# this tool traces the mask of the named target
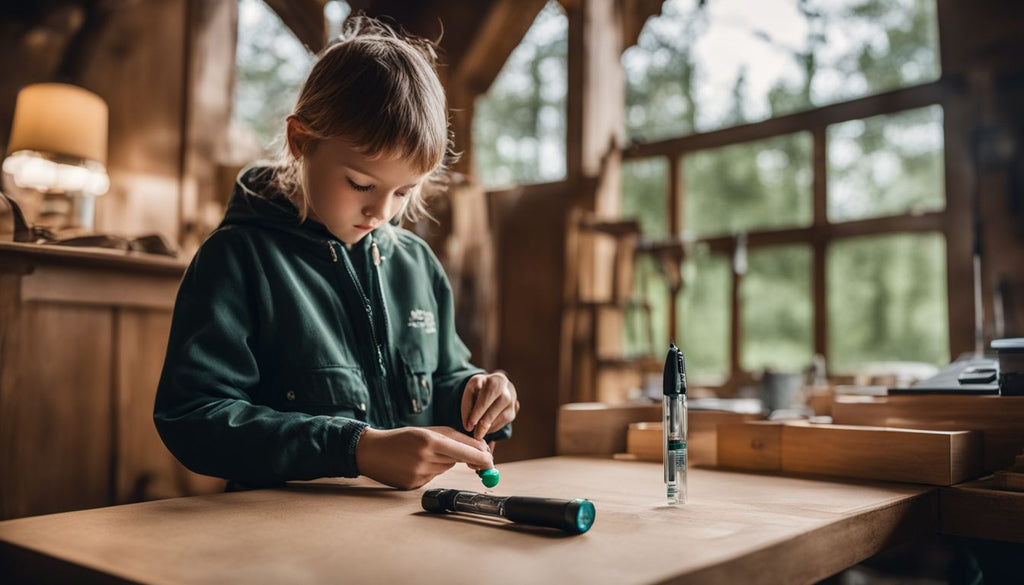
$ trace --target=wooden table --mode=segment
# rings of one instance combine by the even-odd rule
[[[432,515],[420,509],[421,490],[401,492],[361,479],[298,484],[287,488],[181,498],[0,522],[0,573],[21,574],[34,581],[137,581],[153,583],[471,583],[475,585],[556,583],[811,583],[842,570],[898,542],[936,530],[937,493],[928,486],[816,480],[697,469],[690,470],[690,504],[673,508],[662,505],[662,468],[659,464],[588,458],[558,457],[505,464],[496,494],[588,498],[596,504],[596,522],[589,533],[577,536],[465,515]],[[483,491],[478,478],[465,467],[451,470],[427,485]]]

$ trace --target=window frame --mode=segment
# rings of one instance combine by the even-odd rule
[[[951,353],[957,353],[956,339],[962,334],[963,324],[954,320],[957,298],[951,284],[958,275],[971,274],[969,203],[962,188],[963,167],[952,168],[952,150],[959,152],[967,145],[953,139],[956,121],[951,121],[956,99],[944,75],[939,80],[823,106],[761,121],[717,130],[633,145],[622,150],[622,161],[667,158],[669,167],[666,199],[670,234],[682,234],[685,193],[682,162],[683,157],[694,152],[804,132],[812,135],[812,177],[813,223],[806,227],[749,231],[740,236],[733,234],[695,238],[691,242],[707,245],[711,254],[722,254],[732,260],[742,239],[747,250],[786,244],[808,244],[812,251],[813,350],[829,357],[828,336],[826,265],[827,250],[832,242],[853,237],[899,233],[939,232],[945,237],[947,254],[947,311]],[[892,114],[935,105],[943,107],[945,203],[943,210],[914,214],[909,213],[831,223],[827,217],[828,175],[827,130],[830,125],[882,115]],[[752,374],[741,369],[742,319],[740,293],[743,275],[735,274],[731,286],[730,364],[727,380],[721,387],[735,389],[752,380]],[[678,237],[641,246],[641,253],[672,254],[677,262],[684,259],[683,242]],[[669,333],[676,338],[679,326],[676,303],[669,299]]]

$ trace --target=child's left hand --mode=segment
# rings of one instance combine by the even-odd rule
[[[472,377],[467,383],[461,405],[462,421],[465,429],[472,432],[475,438],[481,439],[490,432],[498,430],[514,420],[519,410],[519,404],[515,387],[502,372],[490,374],[479,374]]]

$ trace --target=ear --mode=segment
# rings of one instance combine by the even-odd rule
[[[289,115],[286,120],[286,138],[290,152],[295,159],[300,159],[303,155],[307,153],[313,137],[312,133],[308,126],[294,115]]]

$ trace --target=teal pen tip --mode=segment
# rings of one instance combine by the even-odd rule
[[[494,468],[484,470],[477,470],[477,474],[481,479],[484,486],[488,488],[492,488],[499,484],[500,474],[498,470]]]

